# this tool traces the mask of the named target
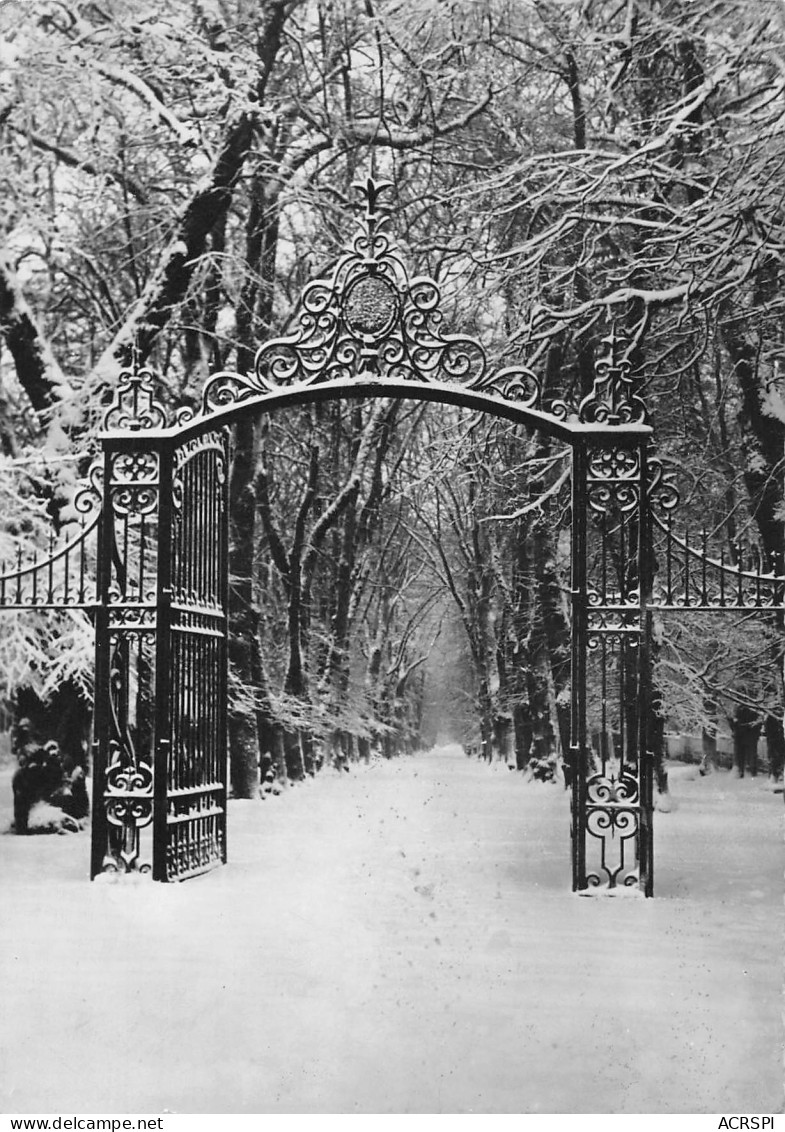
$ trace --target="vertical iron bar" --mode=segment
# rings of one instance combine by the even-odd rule
[[[187,752],[186,761],[186,773],[184,785],[191,788],[195,785],[194,762],[195,764],[194,705],[194,636],[187,630],[183,631],[183,642],[185,653],[185,669],[184,728],[184,744]],[[190,494],[187,498],[191,503]]]
[[[628,567],[627,554],[627,548],[625,536],[625,517],[623,512],[619,510],[618,531],[619,563],[619,604],[622,605],[626,604],[627,596]]]
[[[215,533],[215,538],[219,537],[216,490],[217,486],[216,464],[220,454],[216,453],[211,461],[210,467],[209,502],[209,529]],[[217,560],[219,555],[214,552],[211,556],[211,565],[209,581],[209,603],[211,607],[218,606],[216,588]]]
[[[653,587],[654,559],[649,491],[648,446],[645,440],[640,443],[640,480],[638,565],[640,582],[639,645],[637,650],[638,676],[638,723],[639,829],[639,882],[646,897],[651,897],[653,892],[653,753],[650,749],[651,744],[653,700],[652,691],[652,659],[653,621],[649,608]]]
[[[601,730],[600,745],[601,771],[603,776],[607,774],[608,744],[607,681],[608,649],[607,635],[603,634],[601,638],[600,660],[601,666]]]
[[[587,454],[582,440],[575,440],[572,453],[572,485],[571,498],[572,520],[571,603],[572,607],[571,644],[571,725],[570,729],[572,774],[572,891],[586,889],[586,783],[587,763],[586,740],[586,654],[588,642],[587,623],[587,543],[586,510],[588,505],[587,492]]]
[[[623,630],[619,633],[618,646],[618,707],[619,729],[619,757],[620,767],[623,767],[626,761],[626,751],[628,739],[627,732],[627,708],[625,695],[627,672],[626,667],[627,639]],[[614,757],[617,752],[613,751]]]
[[[50,527],[48,543],[48,582],[47,599],[49,604],[53,604],[54,600],[53,554],[54,552],[54,531]]]
[[[185,598],[186,604],[191,605],[193,601],[194,557],[194,523],[193,508],[194,504],[193,495],[193,462],[184,455],[182,467],[183,493],[182,516],[186,540],[184,546],[186,579]],[[188,663],[188,652],[186,651],[186,663]]]
[[[200,606],[204,604],[204,598],[206,563],[208,551],[208,533],[206,525],[204,512],[205,494],[205,482],[210,455],[210,449],[206,448],[198,457],[198,473],[197,480],[198,484],[197,501],[197,541],[199,549],[199,575],[197,581],[197,599]]]
[[[182,633],[178,632],[172,634],[172,678],[170,692],[172,704],[172,717],[171,734],[172,744],[170,752],[170,768],[169,775],[173,789],[178,790],[184,785],[183,770],[183,723],[182,702],[183,673],[182,656],[183,640]]]
[[[64,571],[63,594],[63,603],[69,604],[70,582],[70,550],[67,550],[64,556]]]
[[[86,523],[83,517],[80,524],[81,535],[79,544],[80,548],[79,585],[78,598],[79,604],[85,604],[85,587],[86,565],[85,529]]]
[[[755,604],[755,608],[761,608],[762,595],[761,588],[761,582],[762,558],[759,549],[756,554],[755,563],[755,593],[756,591]]]
[[[129,552],[129,519],[127,511],[123,518],[123,540],[122,559],[124,566],[122,575],[118,580],[120,590],[123,602],[128,600],[128,590],[129,568],[130,559]]]
[[[744,594],[743,585],[743,553],[741,544],[739,544],[737,560],[737,603],[739,607],[743,607],[744,603],[743,598]]]
[[[146,544],[146,523],[145,516],[143,513],[140,517],[139,544],[139,568],[138,577],[139,599],[140,603],[144,603],[145,597],[144,591],[145,571],[145,557],[147,549]]]
[[[220,767],[222,788],[219,797],[222,813],[216,820],[220,839],[222,860],[226,863],[228,838],[227,819],[229,770],[228,761],[229,754],[227,738],[228,653],[229,565],[228,559],[229,525],[229,432],[224,428],[218,435],[223,443],[221,456],[223,477],[220,495],[216,492],[218,514],[217,531],[218,596],[221,612],[221,637],[218,644],[219,656],[216,704],[217,727],[216,734],[218,762]]]
[[[156,635],[154,757],[153,860],[153,880],[164,881],[169,879],[167,863],[168,823],[168,772],[171,741],[171,685],[172,589],[172,470],[173,454],[172,447],[164,441],[159,446],[158,553],[157,569],[155,631]]]

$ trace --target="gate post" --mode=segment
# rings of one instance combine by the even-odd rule
[[[158,503],[158,457],[154,446],[134,438],[104,437],[104,480],[98,568],[98,601],[96,613],[96,668],[94,746],[94,782],[91,873],[149,871],[149,854],[143,851],[141,834],[153,821],[152,715],[154,647],[156,630],[155,607],[148,583],[155,571],[155,537]]]
[[[92,751],[92,771],[93,785],[91,831],[91,858],[90,875],[93,880],[103,869],[108,847],[108,825],[105,801],[107,760],[109,740],[109,687],[110,677],[109,654],[109,612],[108,608],[111,565],[113,522],[109,486],[111,459],[108,451],[104,449],[102,467],[102,484],[101,517],[99,521],[97,549],[97,603],[95,611],[95,644],[94,705]]]
[[[574,499],[581,512],[573,520],[573,627],[575,739],[578,780],[573,786],[574,886],[577,890],[639,888],[646,896],[652,895],[652,758],[650,750],[651,674],[649,600],[652,570],[648,494],[647,436],[620,435],[616,445],[606,435],[580,453],[576,447]]]
[[[572,757],[575,768],[572,799],[573,845],[573,886],[574,890],[638,888],[648,896],[652,894],[652,757],[649,748],[651,700],[650,622],[648,612],[653,568],[650,527],[648,445],[651,430],[646,421],[646,406],[633,388],[630,363],[612,326],[604,355],[596,362],[594,386],[578,407],[578,421],[585,429],[573,442],[573,484],[572,631],[573,636]]]
[[[149,828],[153,820],[153,763],[155,648],[157,628],[154,584],[157,568],[157,536],[160,489],[159,443],[151,432],[164,424],[164,413],[153,397],[153,377],[149,371],[122,371],[112,403],[104,417],[102,502],[98,556],[93,764],[93,798],[91,876],[104,872],[147,872],[151,869]]]

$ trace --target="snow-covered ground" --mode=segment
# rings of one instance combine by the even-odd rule
[[[657,815],[655,900],[582,898],[569,893],[568,799],[560,788],[526,783],[513,773],[466,759],[456,747],[322,777],[267,801],[231,803],[229,867],[181,885],[87,883],[88,836],[2,838],[0,1109],[7,1113],[195,1112],[240,1113],[555,1113],[782,1112],[783,804],[762,779],[738,781],[725,772],[701,779],[689,767],[672,770],[675,811]],[[9,774],[0,779],[4,824],[10,816]]]

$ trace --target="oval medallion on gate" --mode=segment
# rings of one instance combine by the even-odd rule
[[[376,275],[368,275],[360,278],[350,285],[346,293],[343,304],[343,314],[348,328],[355,335],[363,335],[379,338],[389,332],[398,314],[399,300],[393,285],[383,277]]]

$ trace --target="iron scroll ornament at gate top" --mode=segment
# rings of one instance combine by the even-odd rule
[[[379,196],[392,185],[369,178],[358,186],[364,208],[357,233],[329,276],[308,283],[301,294],[292,332],[264,343],[257,352],[252,375],[225,372],[214,375],[204,387],[200,416],[208,417],[212,412],[294,386],[305,387],[330,382],[347,383],[364,380],[446,385],[488,394],[521,407],[542,411],[556,420],[590,424],[642,424],[647,420],[644,402],[633,393],[629,362],[620,355],[621,338],[614,331],[605,342],[608,354],[598,362],[593,390],[577,407],[559,400],[544,410],[539,379],[529,368],[516,365],[492,371],[483,347],[474,337],[443,333],[440,288],[433,279],[423,276],[411,277],[388,232],[389,212],[380,205]],[[193,415],[188,409],[177,414],[181,424]]]
[[[131,368],[122,370],[112,401],[104,415],[103,426],[104,431],[116,430],[120,431],[137,432],[165,427],[167,423],[166,411],[163,406],[155,397],[155,375],[151,369],[139,366],[135,355]]]
[[[349,248],[341,255],[329,277],[312,280],[301,292],[291,333],[264,342],[257,352],[252,374],[222,371],[209,378],[203,390],[200,407],[183,406],[175,412],[173,424],[177,427],[286,389],[334,383],[341,385],[372,381],[450,387],[482,393],[563,423],[612,426],[647,424],[646,404],[634,391],[625,340],[613,324],[596,364],[592,391],[576,406],[560,399],[543,406],[540,379],[525,365],[491,369],[483,346],[474,337],[443,333],[440,286],[427,276],[411,277],[387,230],[390,212],[379,205],[379,195],[391,185],[369,179],[358,185],[364,205],[361,222]],[[114,397],[102,423],[107,431],[142,432],[168,426],[167,413],[155,395],[153,372],[134,363],[131,369],[122,370]]]
[[[364,207],[360,224],[349,248],[341,255],[329,277],[312,280],[302,291],[292,333],[265,342],[257,352],[253,374],[219,373],[208,382],[203,392],[202,415],[289,387],[364,379],[446,384],[497,395],[525,407],[536,407],[541,397],[537,376],[524,367],[510,367],[491,375],[483,346],[473,337],[442,333],[441,291],[433,279],[422,276],[411,278],[388,232],[389,212],[379,206],[380,194],[391,185],[370,178],[358,186]]]

